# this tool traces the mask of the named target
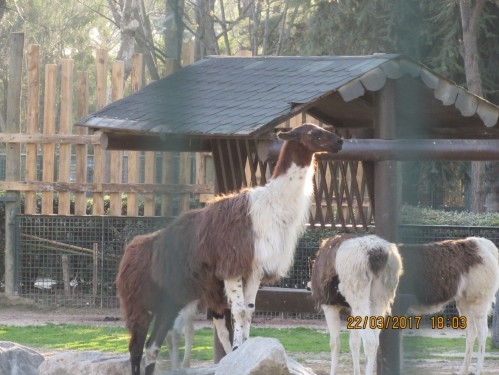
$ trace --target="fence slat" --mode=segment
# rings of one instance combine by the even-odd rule
[[[112,74],[111,78],[112,86],[112,100],[113,102],[122,98],[124,94],[124,61],[114,61],[112,65]],[[110,151],[110,183],[122,183],[123,162],[123,151]],[[110,195],[110,214],[116,216],[121,215],[122,202],[121,199],[121,192],[112,192]]]
[[[28,46],[27,52],[28,62],[27,60],[28,69],[27,102],[27,133],[32,134],[39,133],[39,127],[40,75],[40,66],[39,45],[32,44]],[[34,181],[38,180],[37,175],[38,168],[37,164],[38,150],[38,145],[35,143],[28,143],[26,146],[26,181]],[[25,214],[36,214],[36,191],[30,191],[25,193]]]
[[[133,54],[132,57],[131,84],[131,93],[135,92],[142,88],[143,84],[143,54]],[[128,151],[128,183],[139,183],[139,162],[140,152],[136,151]],[[128,192],[127,195],[127,210],[126,214],[129,216],[138,216],[138,198],[136,193]]]
[[[80,72],[78,75],[77,98],[77,117],[80,118],[84,117],[88,112],[88,73],[84,72]],[[87,181],[87,168],[88,146],[80,144],[76,145],[76,174],[75,181],[78,183],[82,183]],[[79,191],[75,193],[75,215],[82,215],[86,214],[86,197],[84,192]],[[88,128],[79,126],[76,130],[77,134],[84,137],[88,135]]]
[[[51,134],[55,133],[55,111],[56,89],[56,82],[57,64],[49,64],[45,66],[44,114],[43,133],[47,134]],[[42,170],[44,182],[50,182],[54,181],[54,160],[55,144],[48,143],[43,145],[43,166]],[[44,191],[42,194],[42,214],[53,214],[53,192],[49,191]]]
[[[72,124],[73,72],[74,63],[72,59],[63,59],[61,62],[61,82],[60,123],[59,134],[70,134],[72,129]],[[71,157],[71,144],[61,144],[59,147],[59,181],[64,182],[70,182]],[[70,195],[69,190],[65,192],[60,192],[58,202],[58,214],[66,215],[70,214]]]
[[[107,79],[106,75],[107,61],[107,51],[99,48],[96,52],[96,73],[97,87],[96,98],[97,102],[96,105],[97,109],[101,109],[106,105]],[[101,147],[97,145],[94,148],[94,175],[93,181],[96,183],[102,183],[104,180],[104,176],[105,156]],[[103,192],[94,192],[93,197],[92,214],[97,215],[104,215],[104,196]]]

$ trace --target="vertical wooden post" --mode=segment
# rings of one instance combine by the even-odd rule
[[[32,134],[39,133],[39,127],[40,75],[40,66],[39,45],[32,44],[28,46],[28,63],[28,78],[27,93],[28,97],[27,102],[27,133]],[[38,144],[28,143],[26,146],[26,181],[38,181],[37,175],[38,167],[37,163],[38,151]],[[36,197],[36,191],[27,191],[25,194],[25,214],[37,214]]]
[[[132,57],[131,84],[131,93],[135,92],[142,88],[143,84],[143,54],[133,54]],[[139,183],[139,162],[140,152],[136,151],[128,151],[128,183]],[[127,216],[138,216],[138,204],[137,193],[127,192]]]
[[[44,134],[55,134],[55,111],[56,89],[56,84],[57,64],[47,64],[45,68],[44,110],[43,129]],[[48,182],[54,182],[54,161],[55,145],[51,143],[43,144],[43,181]],[[42,214],[53,214],[53,191],[42,192]]]
[[[77,117],[80,118],[84,117],[88,112],[88,72],[79,72],[78,76],[77,99]],[[88,145],[76,145],[76,177],[75,179],[77,183],[82,183],[87,182],[87,165]],[[75,215],[86,215],[86,196],[85,192],[75,192]],[[78,135],[88,135],[88,128],[80,126],[76,130]]]
[[[59,134],[72,134],[72,122],[73,74],[73,67],[74,63],[72,59],[63,59],[61,62],[62,66],[61,73],[61,82],[60,125]],[[59,147],[59,167],[58,180],[64,182],[70,182],[71,156],[71,144],[61,144]],[[70,215],[70,194],[67,190],[63,192],[59,192],[58,207],[58,214],[66,215]]]
[[[24,33],[14,33],[10,35],[9,78],[9,82],[7,96],[8,100],[5,129],[6,133],[19,133],[21,128],[20,125],[20,109],[24,39]],[[16,282],[15,245],[15,232],[16,228],[15,224],[16,216],[20,208],[20,196],[19,192],[11,191],[7,191],[5,195],[13,201],[5,204],[5,293],[11,295],[17,292]],[[21,160],[20,155],[20,143],[9,143],[6,147],[6,181],[19,181]]]
[[[106,93],[107,81],[107,76],[106,72],[107,64],[107,51],[103,49],[98,49],[96,52],[96,73],[97,83],[96,81],[97,98],[96,109],[102,109],[106,104],[107,97]],[[94,145],[94,174],[93,183],[104,183],[104,175],[105,155],[100,145]],[[93,193],[93,208],[92,215],[104,215],[104,195],[102,191]]]
[[[162,157],[162,184],[173,184],[173,152],[163,152]],[[173,208],[171,202],[171,195],[164,193],[161,197],[161,215],[166,216],[173,216]],[[175,65],[175,59],[168,59],[166,63],[166,75],[173,73]]]
[[[98,249],[98,243],[94,243],[93,246],[93,262],[92,283],[92,293],[94,300],[94,305],[96,302],[95,298],[96,300],[98,289],[98,269],[99,271],[98,264],[99,264],[98,259],[99,261],[98,254],[99,256]]]
[[[179,178],[179,183],[187,185],[191,183],[191,161],[192,153],[186,152],[181,152],[180,155]],[[183,43],[182,54],[182,64],[184,67],[189,65],[194,62],[195,54],[195,46],[193,42]],[[182,193],[180,199],[180,205],[179,209],[180,213],[190,210],[190,194],[186,193]]]
[[[154,183],[155,177],[156,163],[155,152],[151,151],[146,151],[144,154],[145,161],[144,182],[147,183]],[[145,193],[144,196],[144,216],[155,216],[155,193]]]
[[[124,92],[124,61],[114,61],[112,65],[112,100],[113,102],[123,98]],[[123,159],[123,151],[116,150],[110,152],[110,182],[115,183],[122,183]],[[121,215],[122,207],[121,192],[110,192],[110,215],[119,216]]]
[[[61,254],[62,271],[63,275],[64,295],[66,296],[70,296],[71,294],[70,282],[69,269],[69,258],[67,254],[63,254],[62,256]]]
[[[393,160],[376,162],[374,167],[375,203],[375,214],[376,234],[392,242],[398,242],[398,204],[399,196],[397,176],[397,162]],[[379,139],[396,139],[395,85],[393,81],[388,80],[383,89],[375,93],[375,137]],[[401,372],[402,352],[400,331],[395,329],[381,330],[377,362],[377,375],[399,375]],[[394,308],[393,314],[398,315]]]

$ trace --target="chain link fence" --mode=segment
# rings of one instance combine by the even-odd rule
[[[167,225],[171,218],[152,217],[68,216],[18,215],[17,220],[17,281],[19,295],[32,299],[41,304],[60,307],[85,307],[114,308],[118,307],[118,300],[116,296],[115,277],[125,244],[136,235],[154,231]],[[420,225],[401,225],[399,232],[401,242],[420,243],[471,236],[484,236],[499,245],[499,230],[495,227],[429,226]],[[294,265],[287,277],[282,279],[276,287],[305,289],[310,277],[310,260],[314,258],[321,241],[325,238],[341,233],[335,230],[309,229],[301,239],[297,248]],[[272,318],[274,317],[298,319],[323,319],[322,313],[313,314],[307,313],[302,314],[277,312],[272,313],[257,313],[256,317]],[[444,314],[456,315],[457,311],[453,303],[445,308]]]

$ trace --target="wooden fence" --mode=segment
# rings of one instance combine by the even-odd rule
[[[189,153],[105,151],[101,134],[88,134],[88,128],[72,126],[75,120],[88,114],[91,101],[93,110],[98,110],[110,102],[122,98],[125,90],[123,61],[109,61],[107,50],[97,50],[95,61],[95,92],[90,96],[89,72],[74,72],[74,60],[62,59],[59,64],[47,64],[44,68],[44,76],[41,80],[40,49],[39,45],[28,45],[25,52],[26,72],[24,76],[21,63],[11,67],[11,83],[26,87],[27,94],[19,101],[21,87],[7,100],[12,111],[21,113],[17,122],[4,133],[0,133],[0,143],[6,143],[6,165],[16,173],[6,173],[6,181],[1,182],[1,190],[24,193],[24,214],[100,215],[104,214],[136,216],[173,215],[190,208],[191,194],[213,194],[213,184],[206,184],[204,158]],[[128,92],[135,92],[144,85],[142,55],[134,54],[132,62],[132,68]],[[11,55],[24,50],[23,39],[18,36],[11,39]],[[193,50],[191,46],[186,46],[183,58],[184,64],[192,63]],[[197,177],[193,178],[191,166],[193,160],[198,160]],[[11,56],[11,63],[15,63],[16,56]],[[174,169],[179,170],[174,177]]]

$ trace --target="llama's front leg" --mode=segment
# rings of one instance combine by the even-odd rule
[[[238,278],[224,280],[224,285],[226,294],[230,307],[234,321],[234,325],[233,350],[237,349],[243,342],[244,326],[245,316],[246,314],[245,301],[243,289],[243,283],[242,276]]]
[[[253,313],[254,315],[256,297],[261,281],[261,280],[254,272],[246,281],[244,287],[244,296],[245,300],[246,312],[244,319],[243,336],[243,341],[248,339],[250,335],[250,329]]]
[[[232,347],[230,339],[230,333],[227,327],[226,322],[225,313],[218,314],[220,313],[213,312],[213,320],[214,328],[217,334],[217,336],[226,354],[230,353],[232,351]]]

